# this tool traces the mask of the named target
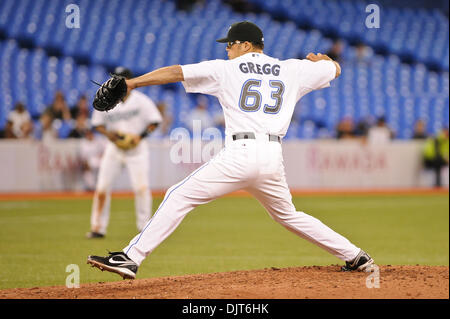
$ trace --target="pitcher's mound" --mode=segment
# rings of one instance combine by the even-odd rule
[[[114,282],[81,284],[80,288],[69,289],[63,286],[23,288],[0,290],[0,298],[4,299],[23,298],[33,299],[112,298],[181,299],[340,299],[356,298],[361,299],[449,299],[449,266],[397,266],[385,265],[374,268],[372,272],[340,272],[340,265],[327,266],[294,267],[280,269],[275,267],[258,270],[179,276],[130,280],[122,280]]]

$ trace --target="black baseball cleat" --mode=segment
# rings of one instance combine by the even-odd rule
[[[119,274],[124,279],[135,279],[138,268],[138,265],[129,258],[125,253],[121,252],[109,252],[109,256],[104,257],[96,256],[88,256],[87,263],[102,270],[105,270]]]
[[[100,238],[104,238],[105,236],[106,235],[97,232],[91,231],[87,233],[86,234],[86,238],[91,239]]]
[[[364,271],[370,267],[374,264],[374,260],[365,252],[361,249],[359,253],[352,261],[348,262],[345,263],[347,264],[340,269],[343,271],[356,271],[354,270],[360,271]]]

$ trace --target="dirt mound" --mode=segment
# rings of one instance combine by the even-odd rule
[[[70,289],[62,286],[23,288],[0,290],[0,299],[75,299],[130,299],[134,298],[157,299],[348,299],[352,298],[363,299],[449,299],[449,266],[380,266],[370,273],[362,272],[340,272],[340,265],[287,268],[272,268],[257,270],[168,277],[83,284],[78,288]]]

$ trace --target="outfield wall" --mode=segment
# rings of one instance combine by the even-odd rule
[[[369,145],[356,141],[288,141],[283,143],[284,160],[287,180],[291,189],[343,189],[410,188],[432,186],[433,176],[422,169],[421,158],[422,143],[413,141],[395,141],[386,145]],[[0,192],[70,191],[83,191],[81,168],[80,140],[68,139],[47,143],[32,141],[24,141],[4,140],[0,141],[0,154],[2,161],[0,168]],[[149,176],[150,186],[155,190],[164,190],[178,182],[203,163],[192,154],[188,158],[187,163],[174,164],[172,158],[175,142],[149,140],[151,170]],[[128,175],[125,170],[117,177],[114,190],[131,190]],[[190,152],[196,149],[195,142],[190,141],[186,149]],[[448,187],[448,170],[443,173],[445,183]]]

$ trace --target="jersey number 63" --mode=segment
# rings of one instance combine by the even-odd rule
[[[260,92],[257,88],[261,86],[261,80],[254,79],[250,79],[243,83],[239,100],[239,105],[240,109],[246,112],[255,112],[259,110],[261,106],[262,102],[262,96]],[[271,93],[272,105],[264,104],[263,112],[270,114],[277,114],[281,107],[283,99],[283,95],[285,88],[283,82],[276,80],[270,80],[269,84],[272,89]],[[251,98],[251,101],[248,100]]]

